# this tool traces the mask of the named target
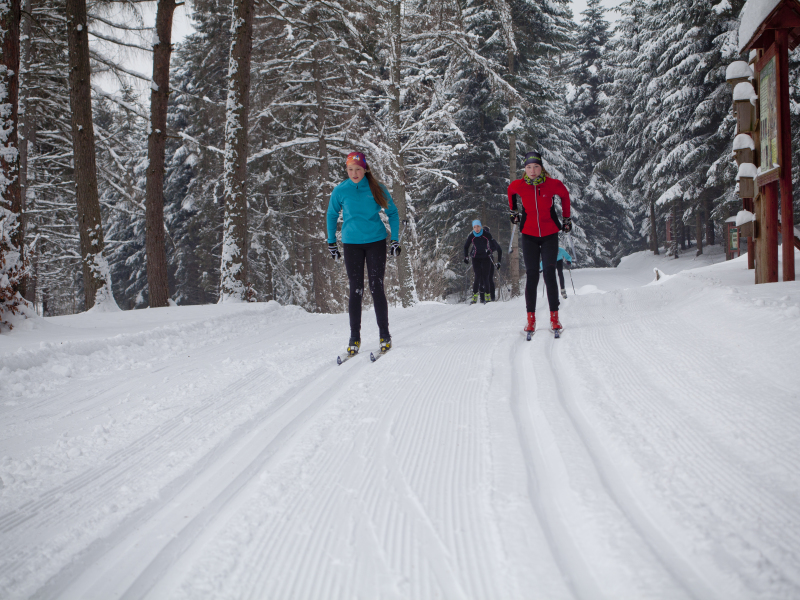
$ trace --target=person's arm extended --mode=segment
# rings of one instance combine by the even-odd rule
[[[563,183],[559,182],[559,188],[556,194],[561,198],[562,204],[562,215],[564,219],[570,218],[571,214],[570,202],[570,198],[569,193],[566,187]]]
[[[468,252],[469,246],[473,237],[471,233],[468,237],[464,246],[464,257],[467,258],[468,256]]]
[[[502,251],[501,247],[497,242],[496,240],[492,239],[492,245],[493,249],[497,251],[498,257],[497,262],[498,264],[502,262]]]
[[[388,205],[385,211],[389,219],[391,240],[395,241],[399,241],[399,212],[388,190],[385,186],[381,186],[388,199]]]
[[[330,244],[336,243],[336,232],[339,215],[342,209],[342,204],[335,189],[334,190],[331,195],[326,213],[328,242]]]

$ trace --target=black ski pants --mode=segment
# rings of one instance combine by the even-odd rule
[[[366,263],[369,286],[372,297],[380,337],[390,338],[388,320],[388,305],[384,288],[384,280],[386,261],[386,239],[366,244],[343,244],[345,266],[349,282],[349,313],[351,337],[360,340],[360,335],[364,286],[364,267]]]
[[[492,272],[492,262],[491,257],[472,257],[472,264],[475,276],[473,284],[473,294],[480,292],[481,293],[490,293],[490,279]]]
[[[542,262],[544,283],[545,283],[550,311],[558,311],[559,305],[559,292],[556,279],[556,266],[558,251],[558,232],[547,236],[539,237],[522,234],[522,250],[526,269],[527,279],[525,293],[527,312],[535,312],[539,274],[539,263]]]
[[[559,259],[556,264],[556,267],[561,289],[565,289],[565,281],[563,271],[564,261],[563,259]]]

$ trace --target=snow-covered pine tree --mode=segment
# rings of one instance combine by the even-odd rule
[[[575,173],[582,191],[576,205],[585,248],[580,264],[587,266],[612,266],[631,250],[632,226],[628,228],[628,209],[625,197],[617,191],[613,183],[613,176],[606,163],[609,151],[603,140],[609,133],[603,114],[603,98],[602,85],[612,79],[612,73],[606,61],[606,47],[611,38],[608,22],[605,18],[605,10],[599,0],[589,0],[577,33],[576,50],[568,56],[566,73],[568,78],[567,114],[578,144],[577,148],[579,172]]]
[[[657,210],[662,207],[672,212],[673,231],[671,253],[677,253],[684,238],[686,221],[696,222],[695,212],[713,207],[707,218],[712,220],[732,194],[733,184],[730,155],[733,121],[730,111],[730,95],[724,80],[725,68],[735,56],[736,17],[743,2],[711,4],[688,1],[643,3],[633,0],[623,5],[622,35],[618,39],[614,64],[617,71],[610,102],[610,112],[615,123],[615,145],[616,163],[620,169],[619,182],[628,191],[639,194],[650,213],[648,232],[654,230]]]
[[[18,107],[20,54],[20,4],[18,0],[4,1],[0,5],[0,47],[2,51],[0,62],[0,324],[8,324],[3,318],[16,312],[22,300],[19,292],[23,276],[22,208],[19,175]]]
[[[507,218],[506,188],[510,182],[511,142],[518,156],[532,149],[541,149],[555,176],[561,176],[576,196],[579,189],[571,174],[576,173],[574,149],[577,145],[565,116],[563,82],[559,73],[552,69],[559,55],[570,48],[571,14],[567,4],[559,2],[544,4],[519,0],[492,1],[486,0],[470,0],[464,3],[462,15],[465,34],[475,38],[475,45],[483,61],[483,68],[476,68],[477,62],[472,56],[462,56],[450,90],[459,105],[453,116],[464,137],[464,149],[446,164],[461,185],[446,187],[429,200],[426,212],[433,222],[447,217],[440,243],[453,250],[450,256],[460,261],[460,248],[469,232],[471,219],[479,217],[503,243],[505,253],[511,228]],[[514,269],[518,259],[511,262],[510,284],[517,280]],[[459,277],[450,284],[452,292],[462,283]],[[500,73],[507,87],[497,84]],[[520,173],[514,165],[514,178]],[[513,61],[509,69],[509,52]]]
[[[218,177],[223,169],[225,110],[231,14],[229,4],[223,0],[197,0],[193,5],[194,32],[177,45],[172,63],[170,104],[168,118],[168,131],[180,139],[169,139],[167,150],[167,171],[165,181],[165,219],[172,236],[167,245],[170,274],[174,279],[175,301],[180,304],[200,304],[217,302],[219,297],[224,193]]]

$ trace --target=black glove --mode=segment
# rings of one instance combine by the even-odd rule
[[[390,246],[390,254],[395,257],[400,255],[402,250],[400,246],[398,241],[394,240],[392,240]]]
[[[328,245],[328,249],[331,255],[334,260],[341,258],[341,254],[336,243],[329,243]]]
[[[572,221],[570,217],[564,219],[564,224],[563,222],[562,230],[566,233],[570,232],[572,228]]]
[[[497,270],[500,270],[501,266],[501,262],[497,261],[499,262],[495,263],[495,266]]]
[[[510,220],[512,224],[519,224],[521,220],[521,217],[519,213],[512,211],[511,211],[509,217],[510,215]]]
[[[464,258],[464,262],[465,264],[469,264],[470,260],[469,257],[465,256]]]

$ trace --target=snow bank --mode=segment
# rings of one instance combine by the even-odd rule
[[[738,34],[738,46],[739,52],[742,52],[755,33],[758,28],[775,8],[779,5],[780,0],[747,0],[740,14],[741,19]]]

